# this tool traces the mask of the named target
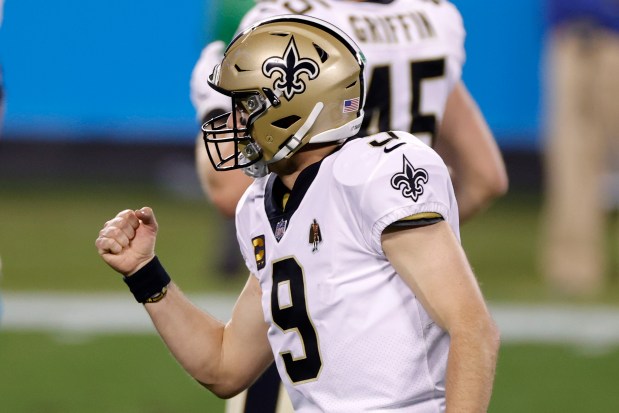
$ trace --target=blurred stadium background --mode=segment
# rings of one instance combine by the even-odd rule
[[[93,242],[102,223],[122,208],[153,205],[162,227],[158,250],[177,282],[206,308],[225,318],[245,276],[242,270],[234,278],[221,273],[215,262],[221,254],[219,237],[226,228],[201,193],[193,166],[193,145],[198,128],[189,99],[189,75],[203,45],[216,36],[227,37],[235,29],[216,17],[223,11],[223,1],[186,0],[173,3],[147,0],[93,2],[26,0],[6,0],[3,25],[0,31],[0,59],[4,73],[6,110],[0,145],[0,254],[3,274],[0,284],[3,313],[0,323],[0,412],[223,412],[223,402],[203,391],[182,372],[153,333],[141,308],[133,302],[123,283],[98,259]],[[494,130],[506,160],[512,185],[510,194],[462,229],[463,242],[503,331],[504,340],[491,412],[618,412],[619,398],[616,394],[619,362],[619,290],[616,273],[610,274],[609,286],[600,297],[569,299],[549,293],[536,265],[540,196],[544,184],[540,156],[543,124],[540,79],[545,31],[541,1],[483,2],[476,0],[453,0],[463,15],[468,34],[464,78]],[[244,9],[251,0],[236,0],[225,7]]]

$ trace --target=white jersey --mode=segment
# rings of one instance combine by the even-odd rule
[[[276,365],[297,412],[443,412],[445,405],[445,375],[449,344],[449,335],[435,324],[409,288],[390,265],[381,247],[381,234],[386,227],[412,216],[441,215],[459,238],[457,205],[447,168],[439,156],[414,136],[404,132],[389,132],[351,140],[339,150],[300,173],[283,212],[276,199],[281,199],[283,184],[274,174],[254,180],[237,206],[236,226],[238,239],[247,267],[258,279],[261,286],[264,317],[269,326],[268,335]]]
[[[461,16],[454,5],[445,0],[399,0],[376,2],[354,2],[342,0],[273,0],[259,2],[243,18],[239,30],[265,18],[280,14],[305,14],[328,21],[347,33],[360,47],[367,59],[366,74],[368,86],[364,121],[360,136],[381,131],[396,130],[409,131],[426,143],[432,145],[443,116],[447,99],[454,86],[460,79],[465,56],[464,47],[465,33]],[[206,79],[214,66],[223,56],[205,52],[196,67],[192,84],[192,97],[200,116],[204,116],[208,107],[222,102],[214,99],[210,106],[201,96],[213,95],[207,89]]]

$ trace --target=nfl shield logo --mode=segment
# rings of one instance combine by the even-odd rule
[[[277,223],[274,234],[277,241],[279,242],[283,236],[286,230],[287,225],[287,221],[286,219],[282,219]]]

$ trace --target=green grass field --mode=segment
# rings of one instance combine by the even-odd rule
[[[70,291],[122,291],[125,287],[97,256],[93,243],[104,222],[123,209],[149,205],[154,208],[160,225],[157,250],[177,282],[187,291],[208,291],[215,290],[238,291],[246,275],[242,271],[234,282],[219,273],[215,264],[221,244],[219,237],[224,226],[222,220],[208,203],[200,198],[182,198],[148,187],[137,189],[126,186],[96,185],[90,187],[73,184],[22,186],[0,183],[0,249],[5,275],[1,285],[3,289],[14,291],[37,290]],[[502,301],[561,302],[562,298],[549,293],[537,268],[539,196],[517,192],[495,203],[484,215],[462,226],[462,241],[488,300]],[[619,303],[619,284],[616,272],[609,275],[609,285],[603,295],[583,302]],[[617,268],[616,258],[610,268]],[[611,245],[614,251],[619,250],[616,245]]]
[[[224,403],[203,389],[185,374],[163,347],[157,336],[55,336],[31,333],[3,333],[0,343],[0,404],[3,412],[12,413],[200,413],[223,412]],[[583,412],[611,413],[619,411],[619,398],[616,394],[617,367],[619,363],[619,349],[594,353],[566,346],[508,345],[502,348],[493,398],[490,411],[500,413],[520,413],[525,412],[556,413]]]
[[[127,294],[127,300],[132,300],[120,278],[105,266],[95,253],[94,240],[103,223],[121,209],[149,205],[154,207],[161,227],[157,250],[175,280],[188,292],[224,291],[228,293],[238,291],[244,281],[244,271],[232,282],[219,274],[214,263],[219,253],[221,220],[210,206],[202,199],[185,199],[148,187],[137,190],[128,186],[60,184],[32,186],[0,183],[0,250],[4,273],[0,286],[3,291],[117,291]],[[154,412],[223,412],[223,403],[199,387],[178,367],[155,335],[135,336],[97,336],[0,331],[0,412],[14,413],[55,412]],[[503,413],[514,412],[619,412],[619,398],[615,390],[619,364],[619,348],[593,349],[553,345],[508,345],[502,348],[491,411]],[[492,302],[567,303],[575,302],[549,293],[535,265],[536,257],[539,198],[529,194],[512,194],[494,205],[485,215],[463,227],[462,240],[487,298]],[[616,305],[619,301],[619,290],[615,273],[602,297],[578,300],[580,304],[601,303]]]

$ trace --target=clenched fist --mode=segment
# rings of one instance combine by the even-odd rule
[[[155,245],[158,226],[152,209],[147,206],[137,210],[125,210],[118,213],[116,217],[106,222],[95,242],[99,254],[108,265],[118,272],[126,276],[130,276],[149,262],[155,255]]]

